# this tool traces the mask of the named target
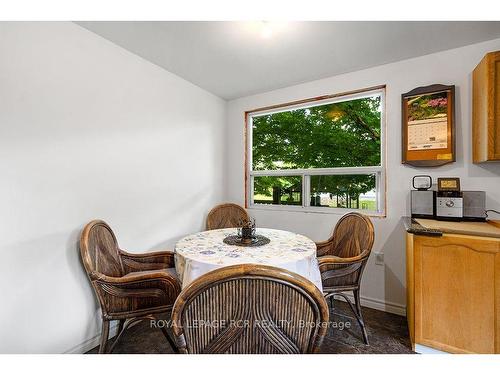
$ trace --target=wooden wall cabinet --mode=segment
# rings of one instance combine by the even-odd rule
[[[487,53],[473,72],[473,98],[472,121],[472,132],[473,162],[478,163],[492,161],[500,161],[500,51]]]
[[[500,353],[500,239],[496,238],[451,234],[445,234],[441,237],[434,237],[415,235],[407,233],[407,315],[412,345],[415,351],[425,352],[424,348],[429,348],[452,353]]]

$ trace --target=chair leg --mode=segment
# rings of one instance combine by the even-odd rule
[[[167,329],[165,327],[161,327],[161,330],[164,335],[169,343],[173,349],[175,353],[179,353],[178,347],[177,346],[175,342],[169,334]]]
[[[108,320],[104,320],[104,318],[102,322],[102,327],[101,340],[99,350],[99,354],[105,354],[106,352],[106,346],[109,334],[109,327],[110,323]]]
[[[368,337],[364,321],[362,314],[360,302],[360,293],[359,289],[357,289],[353,291],[353,292],[355,303],[357,319],[361,327],[364,341],[366,345],[369,345]]]
[[[343,298],[348,304],[360,327],[363,335],[363,340],[366,345],[369,345],[368,337],[361,311],[360,302],[360,297],[359,290],[353,290],[354,301],[354,305],[348,297],[348,296],[341,292],[333,293],[331,294],[332,299],[335,295],[337,295]]]
[[[135,318],[132,318],[127,321],[126,319],[120,319],[119,321],[118,330],[109,350],[110,355],[112,353],[116,345],[125,331],[131,323],[139,319]]]
[[[121,319],[120,318],[119,323],[117,334],[120,334],[124,327],[124,326],[126,319]]]
[[[329,299],[330,303],[330,307],[333,315],[334,311],[334,295],[331,295]]]

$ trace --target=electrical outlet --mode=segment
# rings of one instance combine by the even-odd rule
[[[382,253],[375,253],[375,264],[378,265],[384,265],[384,254]]]

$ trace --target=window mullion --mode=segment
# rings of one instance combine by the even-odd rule
[[[303,174],[303,190],[302,194],[303,200],[303,206],[305,207],[309,207],[310,205],[310,176],[306,174]]]
[[[294,176],[306,174],[309,175],[336,175],[359,174],[371,174],[380,172],[384,167],[381,166],[372,166],[368,167],[348,167],[326,168],[297,169],[288,169],[266,170],[250,170],[249,174],[256,176]]]
[[[255,204],[254,201],[254,177],[255,176],[251,175],[249,177],[249,204],[250,206]]]

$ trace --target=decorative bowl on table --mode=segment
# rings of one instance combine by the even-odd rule
[[[223,242],[229,245],[244,246],[261,246],[269,243],[270,241],[267,237],[260,235],[256,235],[255,222],[254,218],[247,220],[240,220],[237,225],[237,235],[230,235],[224,238]]]

